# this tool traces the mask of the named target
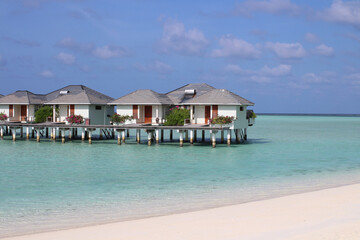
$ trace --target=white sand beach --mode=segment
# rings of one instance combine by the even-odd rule
[[[305,193],[265,200],[193,212],[129,221],[71,229],[16,237],[5,239],[12,240],[67,240],[71,239],[84,240],[113,240],[124,239],[128,240],[161,239],[168,240],[177,239],[182,240],[186,239],[203,240],[224,240],[247,239],[255,240],[270,239],[344,239],[348,240],[355,239],[360,239],[360,184],[346,186]]]

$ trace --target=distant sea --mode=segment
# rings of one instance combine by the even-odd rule
[[[219,144],[213,149],[209,142],[191,144],[185,143],[181,149],[177,141],[166,142],[148,147],[146,143],[136,144],[133,131],[126,144],[118,146],[115,140],[94,140],[92,145],[76,140],[64,144],[43,139],[39,144],[34,140],[20,140],[12,143],[10,135],[0,142],[0,237],[9,236],[117,221],[189,211],[246,202],[360,182],[360,117],[334,116],[279,116],[258,114],[255,125],[248,129],[248,141],[243,144]]]

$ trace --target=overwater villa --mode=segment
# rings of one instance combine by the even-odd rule
[[[91,144],[92,132],[99,130],[100,138],[104,135],[108,138],[113,138],[117,131],[118,143],[125,142],[125,132],[129,135],[130,128],[136,130],[136,140],[140,144],[141,129],[146,131],[149,146],[153,140],[157,143],[163,141],[165,129],[170,131],[170,140],[173,140],[173,130],[177,131],[179,135],[180,147],[187,140],[192,144],[197,141],[197,132],[201,132],[202,141],[205,141],[205,131],[209,131],[212,145],[216,147],[216,134],[220,131],[222,143],[226,132],[226,142],[230,145],[232,133],[238,143],[247,140],[247,128],[254,124],[255,114],[246,108],[255,104],[226,89],[217,89],[207,84],[201,83],[193,83],[181,87],[167,93],[160,93],[148,89],[135,91],[115,100],[108,96],[82,85],[70,85],[45,95],[34,94],[27,91],[17,91],[0,99],[0,112],[9,115],[8,121],[0,123],[1,136],[3,136],[3,126],[13,129],[13,140],[16,140],[16,129],[20,129],[22,134],[22,128],[26,129],[28,139],[30,128],[37,133],[37,140],[40,141],[40,135],[43,136],[42,132],[46,130],[46,136],[50,128],[52,140],[56,138],[56,130],[64,143],[67,130],[70,140],[73,135],[77,135],[77,128],[81,129],[82,141],[87,136]],[[52,106],[54,118],[50,118],[46,124],[37,124],[31,123],[34,117],[34,112],[42,105]],[[178,124],[169,124],[167,117],[175,111],[171,109],[183,109],[189,115]],[[79,115],[86,120],[83,124],[77,125],[69,124],[66,119],[72,115]],[[112,116],[117,116],[126,116],[126,121],[111,122]],[[114,115],[114,107],[116,107],[116,114]],[[15,121],[21,122],[19,125]]]
[[[113,100],[113,98],[94,90],[82,85],[70,85],[63,88],[57,90],[48,94],[47,95],[47,101],[43,104],[52,106],[54,111],[53,115],[58,115],[52,122],[67,122],[66,118],[71,115],[80,115],[87,120],[87,124],[96,125],[109,125],[111,115],[114,114],[114,107],[106,104]]]
[[[8,121],[33,121],[35,112],[46,100],[46,95],[37,94],[27,91],[17,91],[7,95],[0,98],[0,113],[5,113],[9,117]]]

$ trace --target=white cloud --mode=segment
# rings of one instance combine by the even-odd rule
[[[75,40],[69,37],[66,37],[58,42],[55,46],[62,48],[68,49],[74,51],[85,53],[91,53],[94,48],[95,48],[93,44],[89,43],[79,43]]]
[[[330,8],[326,9],[322,12],[319,13],[319,16],[325,20],[328,21],[340,23],[347,24],[360,28],[360,2],[358,1],[347,1],[345,2],[341,0],[334,0]]]
[[[324,45],[326,44],[322,44],[318,46],[314,49],[314,53],[324,56],[332,56],[334,53],[334,49],[331,47]]]
[[[346,76],[346,78],[351,80],[353,82],[350,82],[354,85],[356,85],[360,86],[360,73],[352,73],[354,74],[350,74]]]
[[[0,67],[3,66],[7,65],[7,61],[0,55]]]
[[[202,54],[209,41],[207,40],[202,32],[194,28],[195,29],[186,30],[184,24],[180,22],[171,20],[164,21],[163,35],[161,39],[158,43],[158,48],[161,52],[165,53],[169,53],[174,52],[186,55],[197,55]]]
[[[303,81],[309,83],[327,83],[331,82],[331,77],[333,77],[332,74],[326,73],[318,74],[312,73],[308,73],[303,76]]]
[[[315,43],[320,41],[320,38],[316,35],[312,33],[309,33],[309,32],[305,34],[305,40],[312,43]]]
[[[265,46],[268,49],[272,51],[280,58],[288,59],[295,58],[302,58],[306,56],[306,52],[302,45],[299,43],[283,43],[275,42],[277,43],[267,42]]]
[[[289,65],[282,64],[276,67],[272,68],[271,68],[266,65],[261,69],[261,71],[264,75],[275,76],[275,77],[284,76],[291,74],[292,67],[293,66]]]
[[[76,57],[72,55],[67,53],[61,52],[56,56],[56,58],[57,60],[64,64],[65,64],[69,65],[75,63]]]
[[[293,3],[289,0],[247,0],[236,5],[234,10],[234,14],[239,15],[246,16],[250,16],[252,13],[257,12],[264,12],[272,14],[277,15],[281,14],[294,15],[299,13],[300,9],[297,5]]]
[[[155,61],[150,63],[146,65],[144,65],[138,64],[134,66],[137,70],[145,72],[156,72],[161,74],[165,74],[170,73],[173,71],[173,68],[169,65],[163,62],[157,60]]]
[[[46,78],[50,78],[54,77],[53,71],[52,73],[50,70],[44,70],[39,74],[43,77]]]
[[[243,76],[244,78],[254,82],[263,83],[268,83],[272,82],[281,77],[285,77],[291,75],[292,66],[290,65],[286,65],[282,64],[272,68],[266,65],[259,70],[246,70],[235,64],[229,64],[224,68],[226,72],[228,72]]]
[[[219,41],[219,45],[223,48],[213,50],[211,56],[214,57],[231,57],[250,58],[258,58],[261,53],[261,51],[257,49],[254,45],[245,41],[241,39],[238,39],[228,35],[224,36],[222,36]]]
[[[93,50],[92,53],[94,56],[103,59],[107,59],[111,58],[127,56],[129,54],[128,50],[122,47],[109,45],[105,45],[104,47],[99,47]]]

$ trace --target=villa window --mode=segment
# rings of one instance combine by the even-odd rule
[[[101,106],[95,106],[96,111],[97,110],[101,110]]]
[[[245,110],[244,109],[241,105],[240,110],[241,111]]]

